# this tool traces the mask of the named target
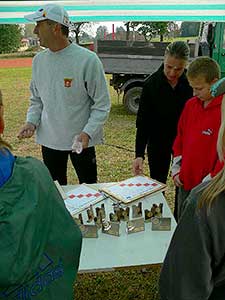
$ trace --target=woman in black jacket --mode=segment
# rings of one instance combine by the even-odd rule
[[[143,174],[143,163],[146,146],[147,150],[148,160],[151,178],[155,179],[161,182],[166,183],[167,178],[170,166],[173,142],[175,138],[177,129],[177,124],[184,105],[188,99],[192,97],[193,93],[185,75],[185,68],[188,62],[190,52],[187,43],[179,40],[168,45],[165,52],[164,62],[156,72],[149,76],[144,84],[139,106],[136,123],[137,130],[136,133],[136,157],[133,163],[133,171],[135,175]]]

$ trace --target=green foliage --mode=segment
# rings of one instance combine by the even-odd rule
[[[0,59],[13,58],[19,58],[32,57],[37,53],[39,49],[37,48],[30,48],[24,51],[11,53],[1,54],[0,55]]]
[[[89,42],[93,40],[86,32],[87,30],[91,29],[93,23],[91,22],[74,22],[72,28],[71,27],[70,37],[73,39],[75,39],[76,43],[79,44],[83,42]]]
[[[21,31],[18,25],[9,25],[4,24],[0,25],[0,53],[6,53],[15,52],[19,49],[21,42]]]
[[[160,41],[163,41],[163,36],[167,33],[169,32],[169,28],[171,27],[171,23],[174,23],[172,22],[131,22],[130,27],[134,28],[138,28],[137,31],[144,36],[145,40],[148,41],[149,41],[154,37],[158,35],[160,36]]]
[[[94,38],[87,33],[85,32],[81,32],[80,36],[79,41],[80,44],[84,43],[88,43],[93,42]]]

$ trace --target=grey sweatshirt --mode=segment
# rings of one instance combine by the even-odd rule
[[[32,75],[32,79],[30,87],[31,92],[30,105],[27,115],[27,122],[31,122],[37,126],[36,133],[36,139],[37,143],[56,150],[71,150],[73,138],[82,131],[86,132],[90,137],[89,147],[103,142],[103,138],[102,127],[108,116],[110,109],[110,103],[109,94],[102,65],[96,54],[86,49],[75,44],[71,44],[61,51],[53,52],[47,49],[37,54],[33,60]]]
[[[216,300],[225,299],[225,193],[221,193],[212,206],[209,213],[205,206],[200,210],[196,209],[199,198],[201,189],[207,184],[205,182],[194,189],[187,200],[188,201],[183,215],[176,229],[167,253],[162,269],[160,279],[160,294],[162,300],[201,300],[214,299]],[[217,295],[219,289],[219,295],[214,297],[213,295]]]

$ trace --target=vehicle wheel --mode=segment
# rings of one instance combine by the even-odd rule
[[[137,114],[138,109],[139,105],[140,98],[142,91],[142,87],[138,86],[134,87],[133,87],[126,91],[125,95],[124,93],[123,102],[125,107],[129,113],[133,114]]]

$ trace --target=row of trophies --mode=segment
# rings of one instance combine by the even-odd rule
[[[83,213],[87,215],[84,215],[81,213],[74,217],[75,222],[78,224],[84,237],[98,237],[98,230],[102,228],[102,233],[116,236],[120,236],[120,225],[121,221],[126,222],[126,231],[128,234],[143,231],[145,230],[145,222],[150,222],[155,223],[162,218],[163,212],[163,204],[161,203],[158,205],[154,203],[150,209],[145,209],[143,210],[141,201],[136,205],[132,205],[132,207],[125,207],[120,203],[113,203],[113,212],[110,212],[107,216],[104,203],[101,204],[101,206],[94,209],[92,205],[85,211]]]

